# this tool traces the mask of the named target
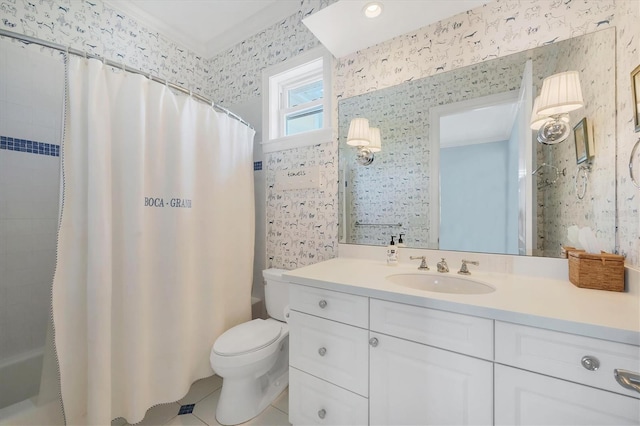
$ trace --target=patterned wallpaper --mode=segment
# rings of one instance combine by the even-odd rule
[[[620,1],[608,0],[498,0],[484,6],[439,22],[346,57],[340,60],[336,72],[336,94],[340,99],[398,84],[410,80],[454,69],[598,30],[614,25],[616,3],[624,3]]]
[[[338,200],[337,195],[338,181],[337,177],[338,161],[337,144],[333,142],[314,146],[276,152],[265,155],[264,166],[267,186],[266,193],[266,214],[267,218],[266,235],[267,258],[266,267],[292,269],[336,257],[338,252],[337,225]],[[214,58],[212,68],[216,76],[214,98],[222,103],[238,104],[250,101],[261,102],[262,69],[280,62],[319,45],[318,41],[301,21],[305,17],[330,4],[336,0],[302,0],[300,10],[297,14],[246,40]],[[276,173],[281,170],[319,165],[323,188],[312,190],[277,190],[274,186]]]
[[[633,146],[640,138],[640,133],[635,133],[634,128],[630,73],[640,62],[640,12],[640,2],[632,0],[616,2],[617,6],[616,14],[613,22],[617,30],[616,55],[616,88],[617,116],[616,123],[617,189],[616,193],[618,222],[617,237],[617,244],[621,254],[626,255],[626,263],[640,267],[640,216],[638,211],[640,196],[639,190],[633,185],[629,176],[629,159]]]
[[[208,89],[212,78],[208,60],[173,42],[157,32],[150,30],[125,14],[112,8],[100,0],[0,0],[0,28],[38,38],[105,57],[179,84],[197,93],[210,96]]]
[[[251,37],[213,58],[210,66],[215,78],[211,80],[213,97],[222,104],[237,104],[261,95],[262,77],[262,70],[270,66],[284,61],[305,51],[320,45],[320,43],[301,21],[306,17],[338,0],[300,0],[301,5],[298,13]]]
[[[573,176],[576,172],[573,139],[554,146],[538,145],[538,164],[546,163],[570,170],[554,184],[540,189],[537,209],[538,229],[537,254],[559,257],[561,243],[566,243],[566,229],[573,224],[595,227],[609,252],[615,245],[614,199],[608,195],[615,193],[615,150],[612,136],[615,132],[615,94],[608,86],[615,78],[615,30],[609,29],[462,68],[341,100],[339,104],[339,118],[341,157],[340,169],[348,165],[347,238],[343,241],[360,244],[387,245],[391,234],[406,233],[405,242],[411,247],[437,248],[428,244],[433,240],[429,218],[430,184],[430,109],[435,106],[519,89],[525,60],[532,59],[534,86],[540,88],[544,77],[561,71],[580,70],[586,108],[573,114],[570,126],[574,125],[586,115],[594,126],[597,152],[589,187],[589,196],[582,201],[576,199]],[[369,167],[357,166],[353,160],[341,161],[348,155],[353,157],[354,149],[346,146],[344,138],[350,119],[357,116],[368,117],[372,125],[380,127],[383,135],[384,148]],[[356,221],[361,223],[380,224],[402,223],[403,227],[355,226]],[[536,183],[542,183],[546,179],[556,179],[545,168],[540,172]]]
[[[577,171],[574,134],[565,142],[549,146],[542,145],[538,147],[539,164],[545,162],[566,171],[566,176],[559,176],[556,183],[542,190],[542,198],[538,208],[544,212],[544,227],[538,230],[539,238],[543,242],[542,255],[558,257],[560,253],[560,246],[567,243],[567,230],[570,225],[590,226],[604,245],[605,250],[612,251],[615,247],[615,93],[609,85],[615,80],[615,34],[611,31],[593,33],[563,42],[566,46],[557,56],[558,61],[552,73],[574,70],[579,70],[585,107],[570,113],[570,126],[575,126],[583,117],[587,117],[588,125],[592,126],[595,145],[595,155],[587,181],[586,191],[582,200],[577,197],[582,194],[582,180]],[[578,179],[578,189],[576,192],[576,179]]]
[[[617,27],[617,98],[618,184],[619,246],[631,264],[638,265],[638,194],[628,178],[627,168],[628,156],[638,136],[632,131],[629,71],[640,62],[639,39],[640,2],[631,0],[498,0],[485,6],[423,28],[335,61],[334,74],[334,101],[419,78],[613,26]],[[334,0],[300,0],[300,12],[250,38],[212,59],[203,58],[142,25],[98,0],[0,0],[0,27],[99,54],[174,81],[225,104],[259,101],[262,69],[318,45],[317,41],[301,22],[302,18],[330,4]],[[268,266],[292,268],[334,257],[337,253],[338,185],[337,142],[270,154],[265,160],[267,181],[272,181],[277,170],[297,167],[301,164],[319,164],[328,186],[323,190],[267,191],[267,248]],[[315,224],[303,232],[291,221],[293,217],[315,219]],[[333,119],[337,128],[337,113]]]

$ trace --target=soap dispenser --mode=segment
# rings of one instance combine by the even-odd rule
[[[402,261],[402,250],[400,250],[407,246],[404,244],[403,237],[403,236],[407,234],[400,233],[397,245],[397,254],[398,262]]]
[[[396,266],[398,263],[398,249],[396,245],[394,240],[395,236],[391,236],[391,240],[387,248],[387,265],[392,266]]]

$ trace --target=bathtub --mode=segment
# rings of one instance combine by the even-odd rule
[[[0,360],[0,409],[16,403],[30,398],[38,394],[40,385],[43,357],[43,348],[39,348],[4,360]]]

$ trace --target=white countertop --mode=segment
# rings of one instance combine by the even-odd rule
[[[440,274],[434,271],[420,272],[413,263],[390,266],[383,262],[365,259],[337,258],[287,272],[283,275],[289,282],[375,298],[521,324],[636,345],[640,345],[640,297],[637,291],[625,293],[577,288],[567,280],[552,279],[473,270],[469,278],[486,283],[495,288],[495,292],[484,294],[457,294],[439,293],[413,289],[394,284],[385,278],[390,275],[411,273]],[[445,275],[459,276],[453,271]]]

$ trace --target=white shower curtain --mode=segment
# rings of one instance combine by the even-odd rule
[[[149,406],[181,399],[195,380],[214,374],[209,363],[210,349],[216,337],[232,326],[249,319],[254,237],[254,212],[252,150],[254,130],[187,96],[175,95],[168,88],[138,75],[116,71],[98,61],[69,57],[68,91],[63,150],[63,203],[59,235],[57,267],[53,287],[55,340],[60,366],[62,397],[68,424],[109,424],[112,418],[123,416],[132,424],[141,420]]]

